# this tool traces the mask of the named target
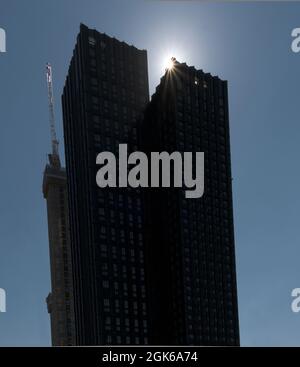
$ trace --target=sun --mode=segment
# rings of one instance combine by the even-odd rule
[[[169,72],[173,70],[175,65],[175,61],[176,61],[175,57],[169,55],[163,58],[163,62],[162,64],[165,71],[169,71]]]
[[[170,71],[174,68],[174,58],[172,57],[173,58],[169,58],[166,62],[166,68],[169,72]]]

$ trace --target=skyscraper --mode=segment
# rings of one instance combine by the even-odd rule
[[[182,188],[162,188],[145,190],[145,228],[146,258],[149,304],[149,338],[151,344],[194,345],[239,345],[239,335],[235,259],[232,194],[227,82],[209,74],[173,60],[173,64],[163,77],[145,112],[145,117],[142,127],[142,144],[144,151],[191,152],[205,152],[205,186],[203,198],[186,199]]]
[[[148,95],[147,53],[81,25],[62,96],[69,208],[75,307],[76,345],[130,344],[181,345],[239,345],[239,336],[235,262],[227,84],[218,78],[173,60],[172,68],[167,71],[150,102]],[[96,183],[96,156],[105,150],[118,155],[119,144],[128,144],[129,151],[162,152],[205,152],[205,192],[202,198],[186,200],[183,188],[99,188]]]
[[[74,282],[76,345],[135,344],[148,344],[148,321],[145,280],[145,267],[143,245],[143,203],[139,190],[125,188],[117,189],[99,189],[96,184],[96,157],[99,152],[106,151],[118,153],[118,145],[126,142],[131,150],[136,150],[138,138],[136,123],[149,98],[147,68],[147,53],[94,30],[81,25],[66,81],[62,98],[68,192],[69,198],[72,258]]]
[[[75,345],[74,311],[73,300],[72,273],[72,269],[70,247],[69,222],[68,209],[66,179],[66,174],[65,169],[61,167],[59,156],[49,154],[49,164],[47,164],[44,172],[43,187],[43,191],[44,197],[47,201],[48,225],[51,275],[51,292],[47,298],[48,311],[50,315],[51,324],[52,346],[66,346]]]

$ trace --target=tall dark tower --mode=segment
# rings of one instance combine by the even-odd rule
[[[61,166],[58,147],[55,130],[52,79],[52,70],[49,64],[47,66],[47,77],[49,101],[51,135],[52,151],[49,155],[49,162],[45,168],[43,180],[43,195],[47,202],[49,244],[51,279],[51,292],[47,298],[48,311],[50,315],[52,343],[53,346],[71,346],[75,344],[74,310],[73,295],[71,254],[69,224],[66,175],[65,169]]]
[[[146,234],[147,244],[146,257],[148,280],[150,339],[150,344],[177,345],[239,345],[239,335],[233,218],[232,187],[227,88],[227,82],[191,67],[173,60],[173,65],[165,74],[146,110],[142,136],[144,150],[148,152],[154,151],[205,152],[205,186],[203,198],[186,200],[183,189],[146,189]]]
[[[69,201],[73,273],[74,280],[76,340],[77,345],[133,344],[148,344],[148,331],[143,242],[143,214],[141,196],[138,190],[125,188],[121,189],[100,189],[96,184],[96,155],[104,150],[118,154],[118,144],[128,143],[131,149],[137,150],[137,138],[136,121],[149,98],[147,68],[147,53],[94,30],[81,25],[66,81],[62,98]]]

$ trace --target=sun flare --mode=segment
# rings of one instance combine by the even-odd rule
[[[174,58],[169,58],[166,62],[166,68],[169,72],[170,71],[173,69],[174,65]]]
[[[170,54],[166,55],[162,60],[162,65],[165,71],[172,71],[173,67],[174,69],[175,61],[176,61],[175,57]]]

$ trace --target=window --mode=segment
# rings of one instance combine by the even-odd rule
[[[99,116],[95,115],[93,117],[93,121],[98,124],[99,122],[100,124],[100,120]]]
[[[95,86],[99,85],[98,84],[98,82],[97,78],[92,77],[91,80],[91,84]]]
[[[94,96],[92,98],[92,103],[95,104],[99,104],[99,98]]]
[[[88,41],[91,46],[95,46],[96,44],[96,39],[94,37],[90,36],[89,35]]]

